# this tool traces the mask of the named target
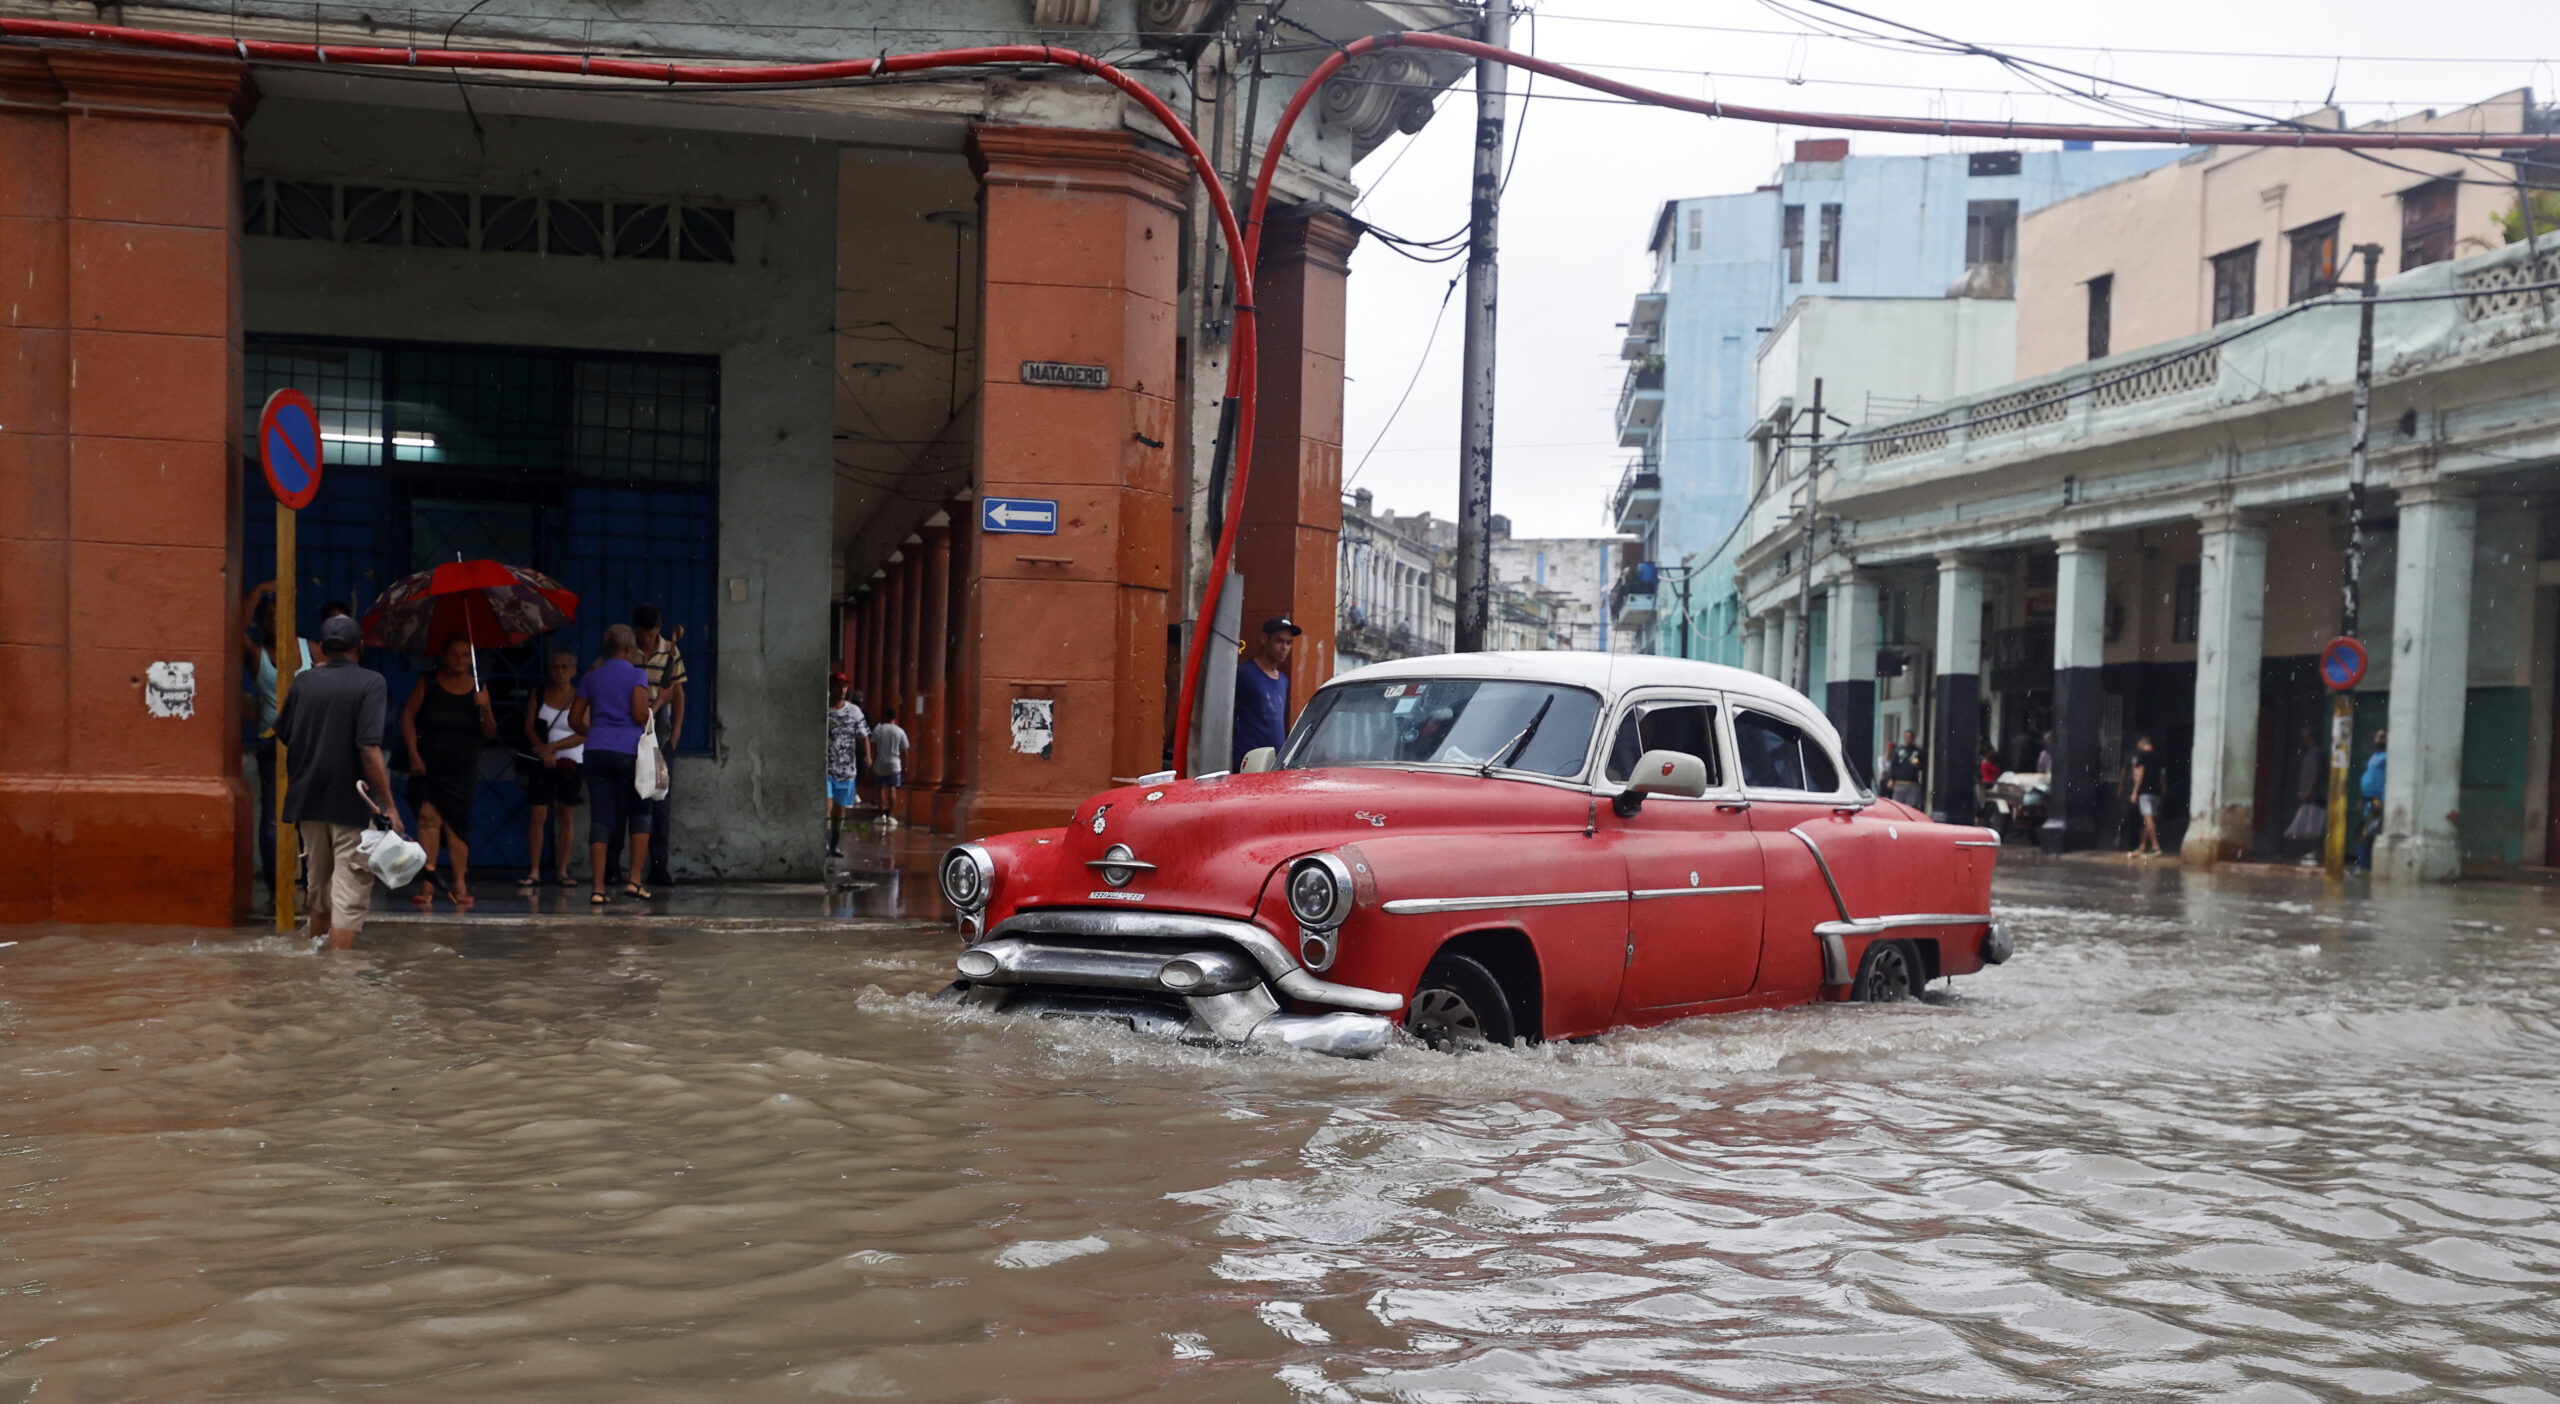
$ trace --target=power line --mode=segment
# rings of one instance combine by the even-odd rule
[[[1350,475],[1344,479],[1342,486],[1347,490],[1376,452],[1412,394],[1426,365],[1451,297],[1459,283],[1464,280],[1461,275],[1450,280],[1411,378],[1390,414]]]

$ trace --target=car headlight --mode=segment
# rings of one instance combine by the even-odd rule
[[[984,909],[990,897],[995,873],[992,858],[980,844],[964,843],[949,849],[940,867],[940,883],[943,894],[952,907],[964,913],[973,913]]]
[[[1300,858],[1292,867],[1287,880],[1287,898],[1292,914],[1306,927],[1328,931],[1341,925],[1350,913],[1354,897],[1350,871],[1343,861],[1331,853]]]

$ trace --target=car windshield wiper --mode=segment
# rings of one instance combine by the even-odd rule
[[[1533,737],[1556,698],[1556,694],[1550,691],[1525,727],[1513,738],[1484,762],[1480,769],[1480,775],[1489,778],[1496,769],[1517,755]]]

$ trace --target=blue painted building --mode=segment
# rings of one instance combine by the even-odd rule
[[[1800,141],[1774,184],[1746,193],[1667,201],[1651,232],[1655,274],[1627,321],[1622,353],[1630,364],[1617,415],[1620,446],[1633,450],[1613,499],[1616,528],[1640,543],[1610,597],[1617,626],[1669,653],[1682,652],[1681,582],[1688,583],[1688,655],[1739,663],[1741,646],[1731,623],[1732,580],[1720,549],[1748,506],[1753,478],[1754,362],[1762,340],[1798,298],[2013,297],[2018,218],[2056,200],[2172,162],[2184,148],[2007,150],[1922,156],[1850,156],[1846,139]],[[1866,405],[1840,405],[1831,411],[1852,421],[1866,418]]]

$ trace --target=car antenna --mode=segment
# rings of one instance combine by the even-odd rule
[[[1480,775],[1487,778],[1507,760],[1515,757],[1534,735],[1554,701],[1557,694],[1549,692],[1526,726],[1482,765]]]

